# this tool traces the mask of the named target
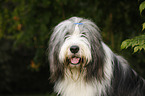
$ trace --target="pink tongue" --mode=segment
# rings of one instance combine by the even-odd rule
[[[78,58],[74,57],[76,58],[71,58],[71,63],[75,64],[79,63],[80,58]]]

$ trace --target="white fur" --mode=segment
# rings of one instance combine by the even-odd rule
[[[81,50],[77,53],[80,57],[84,57],[82,56],[87,57],[85,59],[89,62],[92,60],[90,44],[86,38],[82,37],[81,36],[80,31],[78,25],[76,25],[75,28],[74,32],[70,36],[69,35],[67,39],[66,37],[66,39],[62,46],[59,54],[59,58],[60,62],[64,62],[62,61],[66,59],[64,58],[71,56],[72,54],[70,51],[70,47],[73,45],[78,45],[80,49]]]
[[[104,72],[105,76],[104,80],[101,80],[101,82],[95,79],[89,82],[87,82],[84,80],[84,76],[85,72],[83,74],[79,74],[79,72],[78,71],[74,69],[72,72],[73,72],[73,78],[70,76],[72,75],[69,70],[66,70],[65,77],[62,81],[57,81],[59,82],[55,83],[55,91],[59,93],[57,94],[61,94],[61,96],[101,96],[103,92],[104,95],[105,94],[106,88],[110,87],[113,69],[112,60],[112,54],[113,54],[112,52],[107,45],[105,45],[102,41],[102,45],[105,52],[106,57],[105,62],[106,60],[104,67]],[[75,80],[73,79],[74,77],[75,79]]]
[[[58,81],[55,86],[55,91],[59,93],[57,94],[61,94],[61,96],[95,96],[97,88],[96,90],[96,84],[93,82],[86,83],[84,80],[83,76],[82,75],[81,73],[81,77],[80,75],[78,79],[78,74],[79,73],[75,72],[76,74],[72,76],[77,76],[73,78],[76,78],[76,80],[72,79],[71,74],[70,72],[69,74],[69,70],[67,70],[67,74],[68,74],[70,75],[66,75],[64,80],[62,81]],[[74,71],[73,72],[74,74]]]
[[[102,41],[103,50],[104,48],[106,58],[105,59],[106,63],[105,61],[104,70],[105,78],[102,83],[103,85],[103,87],[109,87],[111,86],[111,80],[113,72],[113,62],[112,64],[113,60],[112,56],[113,58],[113,53],[107,45],[103,42]],[[105,91],[106,90],[102,90],[102,92],[105,93]],[[101,88],[103,89],[105,88]],[[99,94],[99,96],[100,96],[100,95]],[[103,92],[103,91],[104,91],[104,92]]]
[[[61,64],[63,64],[66,57],[70,57],[74,54],[70,52],[70,48],[72,45],[76,45],[79,46],[79,50],[76,54],[78,55],[76,56],[82,57],[84,58],[86,62],[84,63],[88,64],[92,60],[91,47],[91,42],[87,41],[92,39],[99,40],[96,38],[100,38],[99,30],[97,26],[95,24],[88,20],[84,21],[83,23],[85,27],[84,28],[80,25],[71,23],[71,20],[69,21],[65,20],[67,21],[64,21],[55,27],[54,32],[51,39],[50,45],[53,45],[50,54],[52,54],[56,51],[58,51],[59,56],[59,60]],[[103,69],[104,74],[104,78],[100,78],[102,79],[100,81],[95,78],[95,77],[90,81],[86,81],[84,78],[86,74],[86,70],[84,69],[80,71],[79,67],[73,67],[71,70],[67,68],[64,68],[64,78],[57,81],[55,84],[54,88],[55,92],[56,92],[62,96],[100,96],[103,94],[105,95],[106,90],[111,86],[111,80],[113,72],[113,66],[112,61],[113,63],[112,57],[113,53],[109,48],[109,47],[102,42],[101,44],[102,46],[106,57],[105,58],[104,71]],[[53,63],[54,58],[51,57],[54,57],[50,55],[50,59],[52,63],[51,65],[52,70],[53,73],[54,71],[52,69],[56,69],[55,68],[55,67],[56,66],[52,65],[54,62]],[[76,21],[74,22],[80,22],[81,18],[77,18],[75,17],[71,19]],[[61,44],[60,48],[57,50],[54,49],[58,46],[58,41],[60,45]],[[86,34],[81,33],[83,32],[86,32]],[[69,32],[70,33],[66,35],[67,32]],[[99,45],[94,47],[98,47],[99,49]],[[65,36],[66,37],[61,37],[61,36]],[[63,39],[66,38],[65,40]]]
[[[106,44],[103,43],[98,27],[94,23],[89,20],[77,17],[73,17],[60,23],[54,28],[54,32],[52,34],[50,38],[49,45],[49,57],[50,71],[51,75],[50,77],[52,82],[55,82],[54,91],[60,96],[108,96],[106,95],[113,96],[111,95],[116,96],[120,95],[121,96],[125,96],[122,94],[126,94],[126,96],[131,96],[135,94],[137,96],[144,96],[144,80],[138,76],[134,70],[130,68],[125,59],[120,56],[115,55]],[[79,51],[78,52],[73,54],[74,48],[72,52],[73,45],[76,45],[80,48],[76,50],[75,51]],[[71,61],[77,61],[78,63],[76,64]],[[132,81],[129,83],[127,82]],[[115,81],[118,80],[120,81]]]

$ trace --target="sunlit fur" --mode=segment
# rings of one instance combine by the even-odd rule
[[[118,56],[112,52],[108,46],[103,42],[101,37],[100,35],[100,31],[96,25],[91,21],[90,20],[77,17],[73,17],[71,18],[61,22],[55,27],[51,36],[49,44],[49,58],[51,77],[50,76],[51,81],[55,83],[54,90],[58,95],[65,96],[144,96],[145,90],[144,80],[136,74],[136,72],[129,67],[126,60],[124,59],[120,56]],[[81,58],[79,64],[75,65],[70,63],[70,59],[74,56]],[[74,45],[76,45],[79,47],[79,51],[75,54],[70,51],[70,47]],[[79,23],[81,24],[76,24]]]

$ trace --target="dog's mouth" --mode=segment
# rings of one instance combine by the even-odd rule
[[[70,64],[75,65],[76,65],[80,64],[81,60],[81,58],[77,57],[72,57],[74,58],[70,58]]]
[[[78,66],[83,63],[84,59],[83,61],[83,58],[75,56],[73,56],[66,59],[68,65],[69,65],[73,67],[74,66]]]

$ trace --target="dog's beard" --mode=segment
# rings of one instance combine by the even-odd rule
[[[85,75],[84,72],[85,74],[86,63],[86,59],[82,58],[84,57],[79,57],[73,56],[71,57],[67,57],[64,64],[66,70],[65,74],[67,77],[71,77],[73,79],[71,80],[78,81],[76,80],[81,79],[81,77]]]

